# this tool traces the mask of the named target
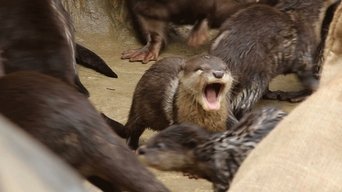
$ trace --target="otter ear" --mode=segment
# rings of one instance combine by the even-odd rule
[[[192,138],[190,139],[189,140],[185,142],[185,147],[192,149],[196,148],[198,145],[198,143],[196,139]]]
[[[180,61],[180,70],[183,71],[185,67],[186,61],[187,60],[183,59]]]

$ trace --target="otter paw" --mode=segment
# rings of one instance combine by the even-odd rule
[[[149,62],[150,61],[154,61],[158,59],[158,53],[155,51],[148,49],[150,48],[144,47],[140,49],[134,49],[128,50],[123,52],[121,56],[121,59],[129,59],[130,62],[140,62],[144,63],[144,64]]]
[[[301,91],[293,92],[275,91],[268,91],[264,94],[263,98],[266,99],[272,100],[287,101],[293,103],[301,102],[302,101],[306,99],[312,92],[307,90],[303,90]]]

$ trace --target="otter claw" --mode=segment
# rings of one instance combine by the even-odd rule
[[[130,62],[139,62],[139,61],[145,64],[149,62],[149,61],[153,61],[157,60],[158,56],[158,54],[154,51],[149,50],[149,49],[144,47],[144,48],[139,49],[135,49],[124,51],[122,54],[121,59],[129,59]]]

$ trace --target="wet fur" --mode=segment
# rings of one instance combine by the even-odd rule
[[[133,99],[126,126],[126,130],[129,146],[135,150],[138,146],[139,137],[147,127],[156,130],[161,130],[172,124],[182,122],[190,122],[197,123],[201,125],[207,125],[207,128],[212,131],[224,131],[227,127],[227,123],[231,123],[232,119],[229,119],[229,105],[228,100],[229,94],[225,95],[221,100],[221,108],[217,111],[207,111],[203,109],[203,104],[199,102],[200,98],[198,98],[199,94],[202,96],[203,83],[210,82],[208,78],[215,79],[212,73],[216,70],[221,71],[225,73],[223,80],[227,82],[224,91],[229,92],[230,87],[232,80],[223,63],[220,59],[210,56],[200,55],[187,59],[172,57],[163,59],[151,66],[144,74],[138,83],[134,92]],[[200,71],[201,67],[203,71]],[[221,81],[221,79],[216,80]]]
[[[236,81],[232,95],[232,101],[233,111],[238,119],[255,104],[266,93],[271,93],[268,95],[283,100],[290,100],[302,97],[311,93],[317,89],[318,85],[318,80],[315,74],[315,66],[314,59],[318,45],[320,41],[320,35],[319,31],[323,18],[324,13],[327,7],[327,3],[322,0],[310,1],[312,0],[297,1],[279,0],[277,4],[273,7],[266,5],[252,5],[238,12],[228,19],[223,25],[220,33],[211,45],[210,53],[215,56],[222,58],[226,63]],[[294,94],[293,98],[289,97],[281,98],[282,94],[272,93],[268,92],[268,84],[276,75],[295,73],[303,85],[304,90]]]
[[[173,125],[162,131],[150,139],[146,144],[138,149],[139,158],[148,165],[155,168],[166,171],[179,171],[212,181],[215,192],[222,192],[227,191],[232,180],[241,163],[262,139],[283,119],[286,114],[279,110],[272,108],[265,108],[260,110],[246,114],[237,125],[230,130],[223,133],[212,134],[208,132],[203,128],[195,125],[183,124]]]
[[[147,191],[168,191],[148,170],[139,163],[134,155],[131,151],[117,135],[115,135],[85,96],[58,79],[35,72],[15,72],[0,78],[0,111],[3,115],[44,144],[60,157],[70,164],[82,175],[105,192],[119,191],[119,189],[125,189],[136,192]]]

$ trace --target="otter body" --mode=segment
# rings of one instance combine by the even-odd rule
[[[283,118],[286,114],[279,110],[272,108],[264,108],[264,109],[246,114],[237,125],[230,130],[223,133],[212,134],[201,127],[195,125],[183,124],[173,125],[162,131],[150,139],[146,144],[138,149],[139,158],[148,165],[157,169],[165,171],[178,171],[209,180],[213,183],[214,191],[219,192],[227,191],[234,176],[240,165],[247,156],[255,147]]]
[[[229,101],[228,103],[229,92],[232,82],[231,76],[227,70],[225,65],[221,59],[206,55],[199,55],[186,60],[182,58],[166,58],[157,62],[146,71],[138,83],[134,92],[133,99],[126,126],[126,130],[129,146],[135,149],[138,147],[138,141],[145,128],[149,127],[154,130],[161,130],[174,123],[186,122],[190,122],[205,126],[212,131],[223,131],[227,128],[227,124],[229,116]]]
[[[257,2],[261,3],[274,4],[277,0],[263,0],[259,1],[253,0],[186,0],[188,1],[180,0],[167,1],[147,0],[143,1],[135,0],[128,0],[128,6],[137,32],[142,42],[146,43],[144,47],[140,49],[134,49],[126,51],[122,53],[122,59],[128,59],[131,61],[139,61],[146,63],[152,60],[157,60],[162,47],[166,45],[167,37],[168,24],[173,23],[179,25],[183,25],[187,24],[194,25],[192,30],[188,39],[188,44],[192,46],[197,46],[203,44],[208,38],[208,28],[219,28],[224,21],[226,19],[240,9],[249,5]]]
[[[159,192],[168,190],[160,183],[155,178],[146,168],[142,166],[130,150],[118,136],[114,134],[99,114],[84,95],[80,93],[60,80],[37,72],[23,72],[10,73],[0,79],[0,113],[6,117],[49,148],[76,169],[82,175],[105,192],[119,191],[119,189],[125,189],[136,192],[147,191]]]
[[[314,60],[315,52],[320,41],[320,35],[319,31],[324,14],[327,7],[327,2],[322,0],[313,0],[296,1],[296,4],[293,1],[281,0],[273,7],[266,5],[252,5],[238,12],[228,19],[223,25],[220,33],[213,42],[210,49],[210,53],[215,56],[222,58],[226,63],[237,83],[233,87],[232,103],[234,114],[239,118],[255,104],[264,94],[266,98],[294,101],[299,100],[315,91],[318,86],[318,82],[314,70],[315,65]],[[287,74],[290,73],[295,73],[303,85],[304,91],[286,93],[280,92],[273,93],[268,91],[269,82],[276,76],[280,74]]]

